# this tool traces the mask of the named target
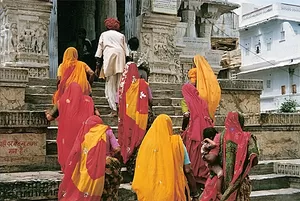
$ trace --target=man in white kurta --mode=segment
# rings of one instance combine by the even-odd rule
[[[120,25],[119,21],[110,17],[109,19],[105,20],[105,25],[108,30],[102,33],[99,39],[98,47],[96,52],[95,57],[100,58],[103,56],[103,63],[102,70],[106,79],[105,90],[105,95],[108,101],[110,107],[112,111],[110,115],[113,116],[117,116],[117,110],[116,99],[121,77],[126,63],[126,56],[128,56],[128,51],[126,42],[125,37],[122,33],[118,32]]]

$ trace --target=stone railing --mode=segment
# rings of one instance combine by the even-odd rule
[[[300,126],[300,114],[298,113],[292,114],[294,113],[278,113],[274,114],[266,113],[262,113],[261,116],[261,124],[264,125],[281,126]]]
[[[274,166],[274,172],[277,174],[282,174],[290,176],[300,177],[300,163],[296,164],[286,163],[283,162],[283,163],[278,162],[277,164],[275,161]]]
[[[30,127],[41,128],[48,127],[49,123],[45,117],[45,113],[44,112],[40,112],[20,111],[0,111],[0,128],[23,128]]]
[[[259,114],[256,114],[252,115],[244,115],[245,121],[245,126],[258,126],[260,123],[260,116]],[[226,115],[217,115],[216,117],[216,121],[215,125],[218,126],[224,126],[225,121],[226,117]]]
[[[263,89],[263,81],[261,80],[256,80],[252,79],[246,80],[248,79],[244,79],[238,80],[240,79],[235,80],[221,79],[219,79],[219,83],[222,90],[238,90],[255,91],[262,91]]]
[[[0,70],[0,80],[1,84],[6,83],[28,83],[29,79],[29,74],[28,69],[20,68],[7,68],[1,67]]]

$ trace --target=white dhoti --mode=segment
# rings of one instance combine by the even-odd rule
[[[112,110],[117,111],[117,107],[116,103],[117,93],[119,87],[122,74],[121,73],[117,73],[117,74],[110,76],[106,78],[105,89],[105,95],[107,100],[109,104],[109,106]]]

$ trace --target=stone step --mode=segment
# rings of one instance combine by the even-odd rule
[[[49,127],[49,133],[47,133],[46,148],[46,154],[49,155],[56,155],[57,153],[57,146],[56,141],[57,131],[57,127]],[[180,127],[174,127],[173,130],[174,133],[179,133],[180,131]],[[117,134],[117,129],[116,127],[112,127],[113,131],[117,138],[118,132]]]
[[[183,84],[178,84],[160,83],[150,83],[150,88],[153,90],[163,90],[161,89],[171,90],[169,89],[174,90],[181,91],[182,85]],[[50,79],[30,78],[29,81],[28,85],[31,86],[56,86],[57,81],[55,80],[57,79]],[[92,86],[94,88],[99,87],[103,87],[104,89],[105,83],[106,82],[94,82]]]
[[[54,94],[57,88],[56,86],[40,86],[34,85],[36,86],[28,86],[25,93],[28,95],[35,94]],[[181,98],[182,96],[181,91],[176,90],[172,89],[166,89],[162,90],[152,90],[152,95],[153,97],[157,97],[164,98],[162,97],[169,98],[167,97]],[[95,97],[105,97],[105,90],[102,86],[100,87],[93,87],[92,92],[92,96]]]
[[[254,191],[267,190],[272,189],[276,189],[289,188],[290,186],[289,179],[288,177],[284,175],[274,174],[268,174],[266,175],[251,175],[250,177],[252,185],[252,190]],[[300,181],[300,178],[299,179]]]
[[[55,140],[57,135],[57,131],[58,127],[56,126],[50,126],[49,128],[48,126],[47,135],[47,140]],[[174,126],[173,129],[173,133],[178,134],[180,133],[181,126]],[[116,137],[118,136],[118,128],[119,127],[115,126],[110,127],[112,128],[113,132]]]
[[[257,191],[253,191],[251,194],[251,201],[292,201],[299,201],[300,199],[300,189],[290,188],[282,188],[284,189],[267,190]]]
[[[251,175],[258,175],[273,174],[274,172],[274,161],[259,161],[258,165],[257,165],[253,168],[251,169],[250,174]]]
[[[51,104],[52,102],[52,98],[53,94],[26,94],[25,97],[25,101],[26,103],[35,104]],[[158,98],[154,97],[153,100],[153,105],[156,106],[180,106],[180,101],[181,103],[182,98],[171,98],[167,97],[163,98],[163,97]],[[94,97],[93,98],[95,105],[107,105],[108,103],[105,97],[96,97],[98,96]]]

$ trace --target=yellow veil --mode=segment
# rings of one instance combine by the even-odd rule
[[[172,122],[169,116],[162,114],[156,118],[144,139],[140,147],[136,161],[135,173],[132,186],[133,190],[136,192],[139,201],[185,201],[184,190],[179,187],[181,186],[185,186],[185,183],[182,184],[184,175],[182,169],[179,173],[178,169],[183,166],[183,148],[178,145],[179,139],[175,136],[173,140]],[[180,156],[175,155],[180,151]],[[172,151],[177,148],[176,152]],[[179,165],[179,167],[175,167],[175,165]],[[182,175],[179,179],[178,175]],[[180,198],[184,195],[184,199]],[[179,186],[176,189],[175,185]],[[181,182],[178,184],[175,182]],[[177,146],[172,146],[173,144]]]
[[[214,120],[215,120],[215,113],[220,101],[221,97],[221,90],[217,79],[211,67],[207,61],[204,57],[200,55],[196,55],[194,58],[194,62],[197,68],[197,89],[199,93],[199,96],[207,102],[209,110],[210,117]]]

